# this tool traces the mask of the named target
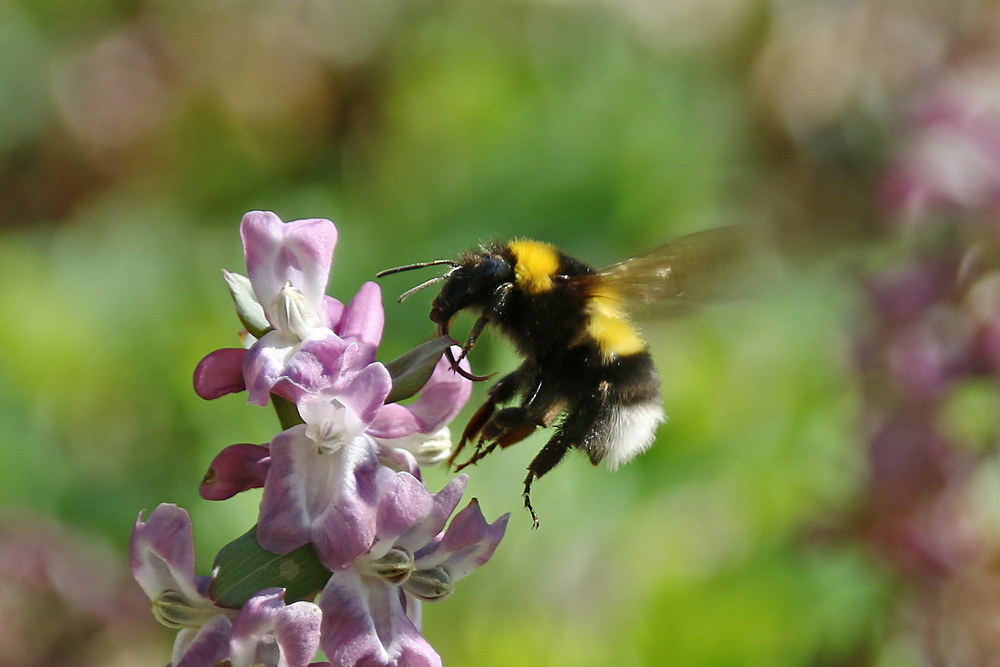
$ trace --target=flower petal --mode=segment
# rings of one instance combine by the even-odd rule
[[[275,322],[269,308],[274,298],[287,282],[291,282],[305,297],[314,310],[320,313],[337,237],[337,229],[331,221],[323,219],[309,219],[284,223],[273,212],[253,211],[244,215],[240,228],[249,277],[258,298],[273,326]]]
[[[375,667],[439,667],[442,661],[408,616],[406,605],[419,604],[404,595],[400,588],[386,584],[377,578],[363,577],[352,569],[333,574],[321,595],[320,603],[323,613],[321,646],[332,663],[346,667],[354,666]]]
[[[392,380],[389,372],[384,365],[376,362],[369,364],[351,378],[348,384],[340,394],[339,399],[353,410],[366,424],[370,424],[375,419],[392,387]]]
[[[423,480],[420,470],[418,461],[412,453],[404,449],[400,449],[391,447],[384,447],[376,441],[379,445],[378,452],[378,459],[380,464],[394,471],[404,471],[409,473],[419,480]]]
[[[348,373],[359,367],[354,365],[353,357],[355,353],[356,344],[344,340],[328,329],[322,328],[313,331],[309,336],[288,359],[271,391],[295,402],[306,393],[316,393],[328,387],[333,387],[346,382]]]
[[[232,393],[244,391],[246,387],[243,372],[243,364],[247,351],[242,348],[225,348],[213,351],[201,360],[194,371],[194,387],[197,394],[203,399],[210,400]]]
[[[137,519],[130,540],[130,565],[134,577],[150,600],[156,600],[164,591],[176,591],[191,601],[202,597],[195,581],[195,561],[192,524],[187,512],[174,504],[160,504],[151,514],[148,521],[142,522],[142,512]]]
[[[369,347],[372,354],[370,361],[374,361],[374,352],[381,339],[384,326],[384,311],[382,303],[381,292],[379,285],[370,281],[363,284],[353,299],[344,311],[335,331],[343,338],[355,338]]]
[[[284,602],[284,588],[269,588],[258,592],[245,603],[233,625],[230,641],[230,659],[233,667],[250,667],[261,664],[272,664],[261,658],[275,658],[275,640],[282,660],[277,663],[293,667],[306,667],[318,649],[321,611],[317,605],[307,602],[299,602],[286,606]]]
[[[225,500],[245,490],[263,487],[270,465],[270,453],[266,446],[251,444],[234,444],[223,449],[212,462],[199,488],[200,497],[209,500]]]
[[[503,536],[509,517],[509,513],[502,516],[492,524],[487,523],[481,511],[477,500],[473,499],[465,509],[455,516],[441,540],[415,554],[415,568],[420,569],[428,569],[442,564],[448,566],[453,582],[461,579],[489,560]]]
[[[376,515],[377,531],[377,539],[369,555],[374,558],[380,557],[392,546],[396,543],[399,536],[423,523],[435,508],[435,498],[426,488],[423,483],[408,473],[402,472],[395,474],[390,484],[380,498]],[[424,546],[429,538],[418,546]]]
[[[178,667],[203,667],[207,665],[214,665],[226,659],[229,653],[229,637],[231,629],[231,622],[222,613],[210,619],[198,630],[183,630],[179,632],[175,642],[171,665]]]
[[[348,445],[333,453],[320,453],[312,440],[306,436],[306,425],[299,425],[280,433],[270,444],[272,462],[264,488],[258,526],[258,540],[264,548],[279,554],[287,553],[310,541],[324,566],[331,570],[338,570],[348,566],[369,548],[375,537],[375,514],[377,503],[377,477],[379,469],[373,441],[363,435],[353,439]]]
[[[382,444],[392,445],[391,440],[408,436],[416,432],[425,433],[433,433],[439,430],[457,414],[465,404],[471,394],[471,382],[451,369],[450,362],[443,355],[427,382],[421,390],[417,399],[407,406],[396,403],[385,405],[369,430],[369,434],[378,439],[390,441]],[[467,361],[463,359],[461,364],[468,371]]]
[[[356,344],[345,341],[328,329],[318,328],[313,331],[305,341],[292,345],[277,331],[269,332],[251,347],[244,361],[243,369],[247,383],[249,404],[266,405],[272,391],[296,403],[305,393],[315,393],[338,382],[347,382],[342,376],[357,355]]]
[[[256,405],[266,405],[272,389],[282,374],[290,358],[296,351],[296,347],[292,344],[278,331],[270,331],[255,342],[244,357],[243,372],[248,392],[248,403]]]
[[[442,531],[460,501],[468,482],[468,475],[460,474],[454,478],[440,491],[433,495],[433,504],[421,523],[411,525],[407,531],[400,536],[396,543],[414,553],[422,549]],[[459,519],[457,515],[452,524]]]
[[[337,299],[326,294],[323,299],[323,308],[320,312],[324,319],[326,327],[332,330],[337,331],[341,319],[345,308],[344,304]]]
[[[446,356],[443,356],[436,366],[434,371],[415,402],[409,408],[423,425],[422,432],[429,433],[436,431],[454,418],[470,398],[473,383],[453,370]],[[458,364],[466,371],[471,370],[466,359]],[[453,346],[452,351],[458,355],[459,348]]]
[[[316,653],[320,639],[320,630],[322,613],[319,607],[311,602],[299,601],[286,606],[279,614],[275,621],[274,634],[290,667],[305,667]]]

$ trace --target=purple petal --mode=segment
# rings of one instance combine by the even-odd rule
[[[310,306],[320,312],[332,262],[332,258],[337,239],[337,229],[331,221],[323,219],[309,219],[284,223],[273,212],[251,211],[244,216],[240,227],[249,277],[255,292],[273,324],[269,310],[271,303],[286,282],[291,282],[305,297]]]
[[[268,645],[273,638],[278,644],[285,664],[289,667],[305,667],[314,655],[319,644],[319,634],[321,613],[319,607],[309,602],[300,602],[286,606],[284,602],[284,588],[270,588],[258,592],[245,603],[233,625],[230,642],[230,657],[233,664],[242,665],[259,664],[260,649],[273,650]]]
[[[363,577],[352,569],[332,574],[320,598],[323,615],[321,646],[333,664],[345,667],[440,667],[441,659],[423,637],[406,612],[405,604],[413,604],[398,587],[388,585],[378,579]]]
[[[442,531],[462,497],[468,481],[468,475],[460,474],[454,478],[440,491],[433,495],[433,506],[421,523],[412,525],[397,541],[397,545],[402,546],[415,553],[421,550]]]
[[[246,601],[233,624],[230,636],[230,659],[238,664],[255,664],[257,648],[264,636],[270,633],[278,612],[284,605],[283,599],[284,588],[269,588],[256,593]]]
[[[371,363],[353,377],[338,398],[345,405],[349,407],[367,424],[371,424],[377,416],[392,388],[392,379],[387,368],[379,363]]]
[[[245,490],[263,487],[270,465],[270,453],[266,446],[250,444],[235,444],[225,448],[214,459],[199,488],[200,497],[209,500],[225,500]]]
[[[479,507],[478,501],[473,499],[468,506],[455,516],[440,542],[433,543],[415,555],[415,565],[417,569],[427,569],[443,564],[448,566],[453,582],[461,579],[489,560],[503,536],[510,513],[502,516],[492,524],[487,523]]]
[[[344,311],[341,319],[335,331],[343,338],[354,338],[366,344],[374,356],[374,351],[381,339],[384,326],[384,314],[380,287],[375,282],[365,282]]]
[[[434,432],[452,420],[464,406],[471,394],[472,382],[451,369],[447,356],[443,356],[436,366],[434,371],[415,402],[410,405],[411,411],[424,426],[422,432]],[[466,358],[459,365],[466,371],[470,370]],[[458,348],[452,347],[453,352],[458,354]]]
[[[426,488],[423,483],[408,473],[401,472],[394,475],[391,483],[380,499],[376,515],[377,531],[377,543],[383,544],[386,550],[395,543],[399,536],[425,521],[435,508],[435,498]],[[418,546],[423,547],[426,541]],[[383,554],[375,554],[376,558]]]
[[[344,304],[332,296],[325,295],[323,299],[323,310],[319,311],[325,323],[326,327],[332,330],[337,331],[341,319],[345,308]]]
[[[348,566],[369,548],[375,537],[375,515],[377,503],[377,475],[380,467],[377,462],[374,445],[366,436],[359,436],[336,452],[327,454],[319,453],[316,446],[306,435],[306,425],[300,425],[280,433],[270,444],[272,463],[265,483],[259,518],[258,541],[264,548],[279,554],[287,553],[308,542],[312,543],[321,561],[328,569],[337,570]]]
[[[315,393],[337,381],[347,360],[345,356],[352,346],[328,329],[315,329],[305,341],[292,345],[277,331],[269,332],[251,347],[244,361],[243,369],[247,383],[249,404],[266,405],[270,394],[275,393],[295,402],[305,393]]]
[[[280,612],[275,622],[275,636],[290,667],[306,666],[315,654],[319,644],[320,638],[321,612],[318,606],[310,602],[300,601],[287,606]]]
[[[425,433],[434,433],[455,417],[471,396],[471,382],[451,369],[450,362],[443,355],[427,382],[421,390],[417,399],[407,406],[395,403],[384,406],[368,431],[374,437],[382,439],[394,439],[404,437],[416,432]],[[468,370],[467,360],[462,359],[461,366]]]
[[[378,450],[378,459],[380,464],[389,468],[395,471],[404,471],[409,473],[419,480],[423,480],[417,459],[412,453],[404,449],[399,449],[391,447],[385,447],[380,444]]]
[[[295,403],[304,393],[315,393],[344,381],[344,375],[358,367],[352,365],[352,358],[356,345],[339,337],[328,329],[316,329],[307,339],[303,341],[296,352],[288,359],[272,390]]]
[[[248,351],[243,362],[243,372],[248,392],[248,403],[262,406],[267,404],[272,389],[284,370],[288,360],[295,351],[294,347],[279,331],[271,331],[256,341]]]
[[[203,399],[211,400],[227,394],[239,392],[247,389],[243,373],[243,362],[248,350],[241,348],[225,348],[214,351],[201,360],[194,371],[194,387],[197,394]]]
[[[371,436],[380,440],[387,440],[386,445],[391,446],[391,440],[405,437],[421,431],[423,425],[418,421],[408,406],[397,403],[384,405],[367,431]]]
[[[231,629],[231,622],[224,615],[220,614],[211,618],[195,633],[190,630],[181,630],[176,640],[171,664],[176,667],[203,667],[217,664],[227,658],[229,654],[229,637]]]
[[[186,511],[172,504],[165,503],[158,506],[151,514],[147,522],[142,522],[142,512],[137,518],[130,540],[130,566],[136,580],[150,599],[154,600],[162,593],[169,590],[179,592],[189,599],[194,600],[202,597],[195,582],[195,561],[192,524]]]

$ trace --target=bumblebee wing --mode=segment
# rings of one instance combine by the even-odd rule
[[[675,314],[696,305],[715,303],[746,297],[756,292],[775,277],[777,262],[761,228],[753,225],[733,225],[701,231],[680,238],[646,253],[606,267],[587,277],[587,281],[622,300],[626,309],[641,316],[662,316]]]

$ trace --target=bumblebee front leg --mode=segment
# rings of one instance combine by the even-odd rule
[[[492,377],[495,373],[482,376],[475,375],[464,369],[459,365],[462,360],[466,358],[491,320],[494,315],[501,312],[510,292],[510,285],[502,285],[493,297],[493,301],[484,311],[474,324],[467,337],[459,356],[456,359],[450,347],[445,349],[445,354],[450,363],[453,370],[463,377],[472,381],[483,381]],[[440,335],[448,335],[447,326],[439,327]]]

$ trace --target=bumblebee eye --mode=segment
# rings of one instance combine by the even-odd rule
[[[503,278],[505,273],[509,271],[509,267],[508,263],[501,259],[494,257],[487,257],[476,269],[471,278],[468,290],[470,294],[478,293],[483,291],[498,278]]]

